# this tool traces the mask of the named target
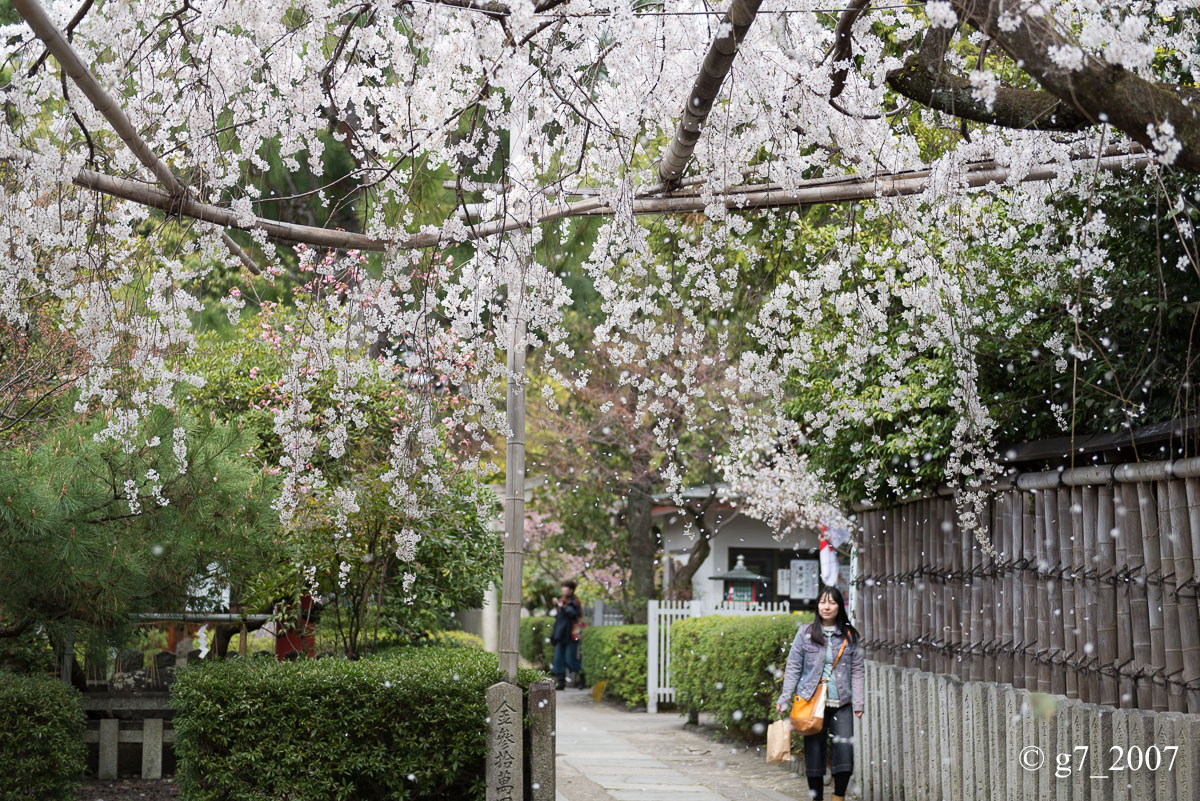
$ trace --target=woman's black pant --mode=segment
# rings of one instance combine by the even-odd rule
[[[847,703],[835,709],[826,708],[823,727],[821,733],[804,736],[805,769],[807,777],[822,777],[825,773],[827,747],[832,747],[831,774],[852,773],[854,763],[853,748],[854,717],[851,704]]]

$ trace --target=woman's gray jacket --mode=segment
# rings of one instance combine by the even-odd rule
[[[810,627],[816,623],[800,626],[790,650],[785,670],[782,691],[777,703],[791,705],[795,695],[805,699],[811,698],[823,673],[826,658],[825,647],[815,644],[810,637]],[[855,643],[848,642],[833,673],[840,701],[845,704],[848,687],[854,712],[863,711],[865,672],[863,649],[861,642]],[[832,636],[833,644],[833,655],[836,659],[844,637],[836,633]]]

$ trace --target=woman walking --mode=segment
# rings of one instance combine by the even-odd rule
[[[554,647],[554,654],[551,673],[556,677],[556,690],[564,690],[568,671],[575,676],[574,682],[578,687],[578,675],[581,670],[578,651],[579,645],[574,636],[575,625],[582,616],[582,606],[575,593],[577,586],[575,581],[567,580],[562,582],[562,597],[553,599],[552,604],[555,611],[555,620],[550,640]]]
[[[849,623],[842,595],[837,588],[822,587],[818,601],[816,621],[800,628],[792,644],[786,667],[781,695],[777,702],[777,710],[785,716],[790,711],[794,696],[809,700],[823,678],[826,682],[826,703],[822,732],[804,737],[805,768],[812,800],[822,801],[828,741],[832,741],[832,774],[834,782],[833,801],[843,801],[853,769],[853,735],[854,717],[862,717],[865,697],[864,680],[865,672],[860,633]]]

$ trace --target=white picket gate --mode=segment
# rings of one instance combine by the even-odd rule
[[[647,642],[647,712],[657,713],[659,703],[669,703],[675,701],[675,693],[671,680],[670,668],[671,656],[671,624],[682,619],[718,614],[735,616],[790,613],[790,604],[786,601],[774,603],[738,602],[723,602],[715,604],[703,601],[649,601],[647,612],[648,635]]]

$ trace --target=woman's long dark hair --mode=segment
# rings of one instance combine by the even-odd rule
[[[847,638],[849,644],[857,644],[860,639],[860,634],[850,622],[845,607],[843,596],[838,588],[831,586],[822,586],[818,596],[818,602],[828,594],[836,603],[838,608],[834,625],[839,634]],[[825,646],[825,638],[819,612],[809,628],[809,636],[812,641],[819,646]]]

